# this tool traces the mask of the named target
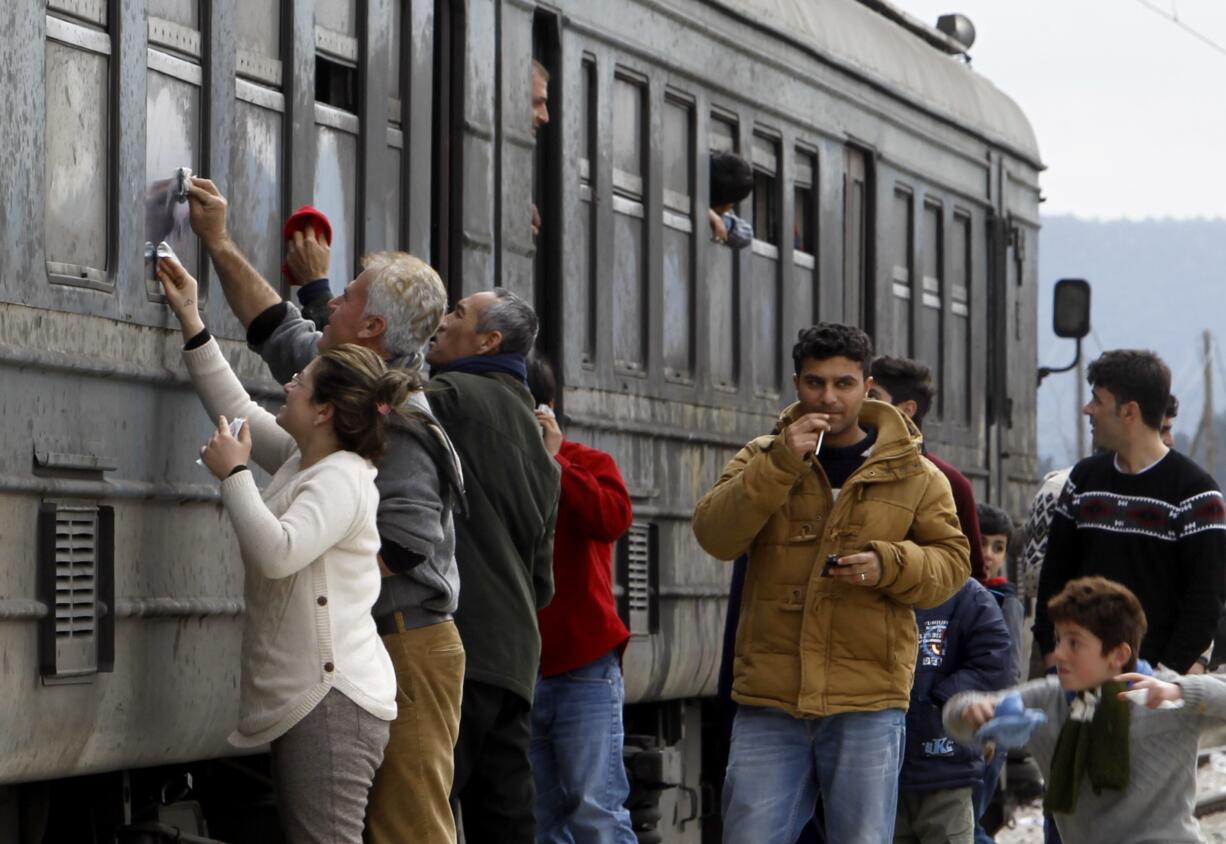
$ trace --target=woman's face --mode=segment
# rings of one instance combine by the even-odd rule
[[[315,403],[312,399],[314,391],[314,376],[317,369],[318,359],[314,359],[300,372],[295,374],[285,384],[286,399],[276,416],[276,422],[299,442],[324,420],[321,411],[327,405]]]

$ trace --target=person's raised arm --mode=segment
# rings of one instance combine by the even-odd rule
[[[282,302],[280,294],[245,258],[229,236],[226,225],[227,202],[213,182],[203,178],[192,178],[189,190],[190,221],[193,230],[204,244],[217,271],[227,303],[246,329],[257,316],[269,308]]]
[[[219,415],[247,419],[254,447],[251,455],[261,467],[273,473],[295,448],[293,438],[277,425],[274,416],[251,399],[204,325],[198,310],[198,283],[175,258],[159,258],[157,273],[169,306],[181,325],[185,341],[184,359],[193,383],[211,421],[216,422]]]

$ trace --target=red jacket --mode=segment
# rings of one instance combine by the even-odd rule
[[[964,534],[970,543],[971,576],[982,583],[986,577],[986,567],[982,553],[981,534],[975,499],[972,484],[962,473],[951,465],[926,451],[924,456],[945,475],[950,484],[955,504],[955,508]]]
[[[612,546],[631,525],[632,509],[629,494],[612,456],[566,439],[555,459],[561,467],[561,489],[554,540],[553,570],[555,591],[551,603],[537,613],[541,638],[541,675],[548,677],[579,668],[615,648],[623,650],[630,633],[617,614],[612,587]]]

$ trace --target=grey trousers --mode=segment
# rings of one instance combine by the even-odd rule
[[[281,821],[289,844],[361,844],[368,795],[388,741],[390,724],[365,711],[339,691],[332,689],[308,716],[271,744],[271,767]]]

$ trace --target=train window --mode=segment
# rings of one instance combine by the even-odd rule
[[[357,11],[357,0],[316,0],[315,7],[315,20],[317,27],[351,37],[356,37],[358,16]]]
[[[867,151],[848,145],[844,150],[845,161],[843,206],[844,224],[844,269],[843,278],[844,318],[866,330],[872,337],[876,328],[871,323],[872,280],[870,274],[872,263],[870,235],[870,213],[872,198],[870,163]]]
[[[385,181],[385,237],[384,248],[391,250],[401,250],[403,239],[401,204],[403,171],[403,153],[404,137],[401,129],[389,125],[387,132],[389,146]]]
[[[402,46],[405,42],[403,35],[405,20],[403,13],[403,0],[388,0],[389,27],[388,76],[389,118],[392,122],[399,124],[402,122],[402,82],[401,77],[404,64],[402,58]]]
[[[353,279],[356,268],[359,179],[358,156],[358,142],[359,122],[356,116],[317,102],[315,106],[316,115],[317,149],[314,188],[315,205],[333,221],[333,234],[329,275],[332,291],[340,291]]]
[[[586,55],[583,60],[579,92],[580,143],[579,148],[579,183],[580,217],[576,230],[579,239],[571,251],[575,263],[574,278],[578,280],[576,287],[581,317],[579,324],[581,335],[579,346],[582,364],[591,366],[596,358],[598,279],[594,232],[596,228],[596,205],[593,200],[594,168],[597,152],[595,147],[597,116],[597,68],[594,58]]]
[[[155,262],[149,253],[159,242],[166,241],[188,269],[198,275],[201,267],[199,242],[190,229],[187,203],[177,201],[178,168],[186,167],[197,173],[202,170],[202,107],[203,69],[200,64],[154,48],[156,31],[151,20],[150,45],[147,55],[145,235],[146,249],[145,275],[146,289],[151,298],[161,299],[161,287],[154,274]]]
[[[797,330],[819,321],[819,298],[818,277],[816,269],[818,195],[816,190],[817,158],[816,153],[798,146],[795,151],[793,192],[794,206],[793,237],[793,262],[794,296],[793,321]]]
[[[778,142],[772,138],[755,134],[753,141],[753,154],[754,188],[752,200],[754,236],[758,241],[778,247],[780,240],[780,196],[778,176]]]
[[[614,229],[614,264],[613,283],[614,301],[619,304],[613,311],[614,366],[631,372],[642,373],[646,370],[647,311],[646,234],[644,200],[645,146],[644,128],[647,124],[644,86],[639,80],[620,76],[615,77],[613,89]]]
[[[663,225],[664,297],[663,340],[664,374],[669,378],[688,380],[692,374],[694,353],[694,290],[695,286],[693,198],[694,190],[694,114],[691,102],[671,95],[665,98],[662,120],[663,129],[664,191]]]
[[[877,338],[878,344],[884,352],[908,358],[912,353],[911,333],[913,306],[912,273],[913,237],[913,195],[908,189],[896,187],[892,201],[892,212],[889,218],[890,233],[888,240],[891,252],[887,266],[891,266],[890,327],[890,336]]]
[[[707,249],[708,263],[705,281],[708,290],[709,308],[709,348],[712,383],[719,390],[734,391],[740,378],[740,352],[742,324],[740,304],[740,263],[736,252],[714,245]],[[712,113],[709,123],[708,141],[710,152],[737,152],[739,148],[737,141],[739,128],[735,121],[721,112]]]
[[[281,10],[282,0],[243,0],[236,8],[239,43],[237,59],[238,75],[278,87],[282,81],[281,48]]]
[[[148,0],[147,7],[149,18],[169,22],[189,29],[195,32],[200,32],[200,0]]]
[[[47,11],[53,13],[60,13],[103,28],[107,28],[108,18],[108,0],[47,0]]]
[[[941,387],[946,402],[947,418],[959,424],[970,425],[971,419],[969,397],[972,389],[971,368],[971,341],[970,322],[973,257],[972,248],[971,217],[963,212],[955,210],[951,234],[950,259],[950,283],[949,359]]]
[[[47,273],[52,281],[99,288],[109,288],[111,230],[109,211],[112,199],[112,130],[111,39],[107,31],[49,15],[46,19],[45,69],[46,125],[44,136],[45,160],[45,199],[44,238]],[[106,4],[98,4],[96,17],[106,20]]]
[[[922,240],[922,294],[920,303],[916,354],[932,371],[937,382],[937,395],[930,412],[930,417],[939,418],[943,415],[943,400],[944,364],[942,351],[944,278],[943,265],[943,210],[942,205],[926,201],[923,209]]]
[[[241,79],[236,81],[235,121],[237,129],[231,149],[230,203],[231,231],[237,245],[264,277],[274,284],[280,279],[283,247],[281,238],[282,208],[282,191],[284,184],[283,150],[285,98],[281,92]]]

